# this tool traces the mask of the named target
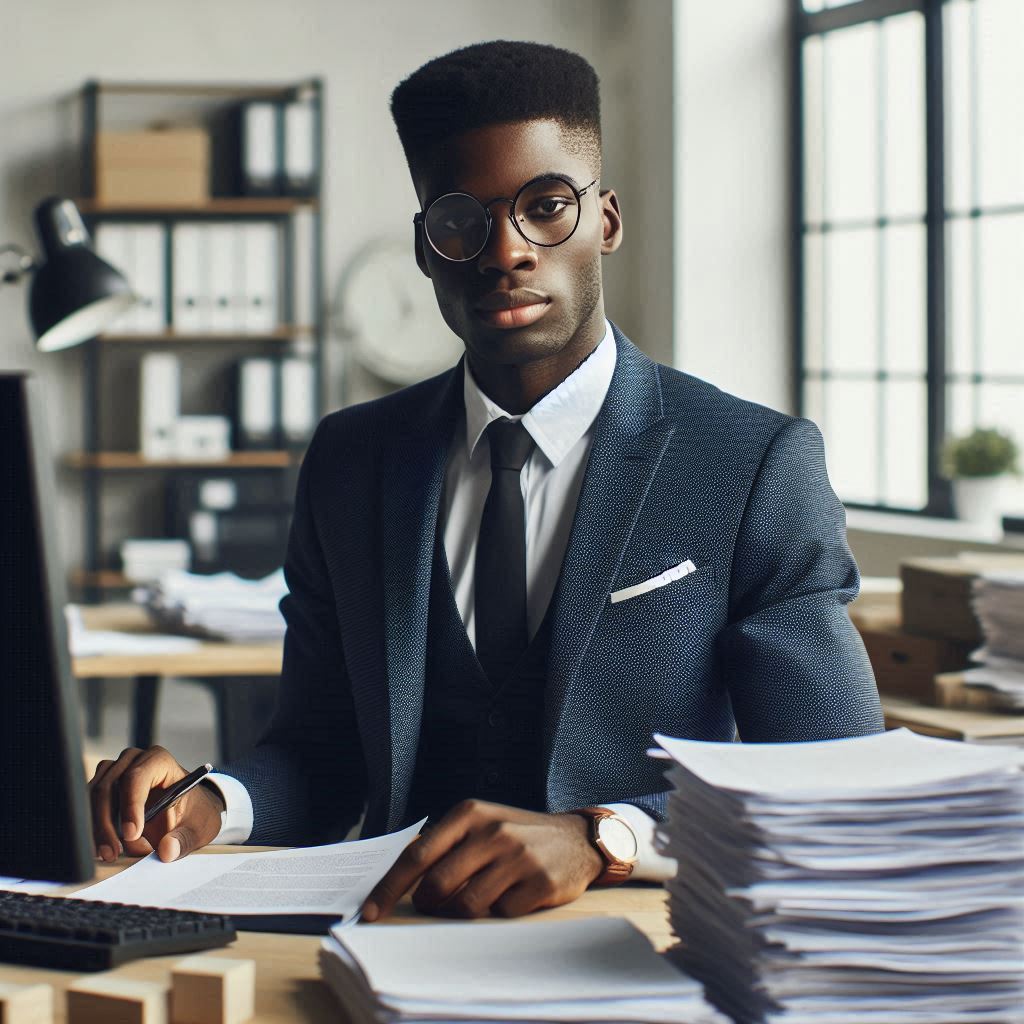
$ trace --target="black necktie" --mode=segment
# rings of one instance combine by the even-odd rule
[[[487,428],[490,450],[492,478],[480,525],[475,566],[475,627],[477,656],[489,680],[497,684],[511,672],[527,645],[525,510],[519,475],[533,448],[533,440],[521,423],[503,419],[494,421]]]

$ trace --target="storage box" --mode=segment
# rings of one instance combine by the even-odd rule
[[[912,634],[905,631],[897,624],[872,623],[858,626],[870,660],[880,693],[912,697],[927,704],[936,704],[937,698],[934,680],[937,674],[957,671],[967,667],[973,645]]]
[[[98,132],[95,141],[95,194],[98,201],[106,206],[151,204],[188,206],[207,202],[210,194],[210,140],[206,131],[197,127],[133,132]]]

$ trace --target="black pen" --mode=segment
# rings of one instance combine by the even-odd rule
[[[204,764],[197,768],[167,790],[157,802],[146,810],[144,819],[146,823],[150,822],[155,816],[165,810],[195,786],[208,774],[212,771],[212,764]]]

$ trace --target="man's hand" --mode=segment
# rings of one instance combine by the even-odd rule
[[[494,914],[511,917],[570,902],[583,893],[604,868],[603,859],[589,842],[589,824],[581,815],[538,813],[469,799],[454,807],[444,818],[409,845],[364,903],[362,918],[371,922],[387,915],[406,892],[419,881],[412,901],[422,913],[471,918]]]
[[[131,748],[124,750],[116,761],[102,760],[89,784],[93,832],[98,855],[105,861],[114,861],[122,850],[132,856],[146,855],[156,849],[161,861],[170,862],[210,843],[220,831],[223,802],[215,791],[204,785],[196,786],[148,823],[144,822],[145,808],[188,773],[163,747],[154,746],[146,750]],[[118,833],[118,817],[120,821],[120,837]]]

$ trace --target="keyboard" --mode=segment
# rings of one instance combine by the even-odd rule
[[[189,952],[225,945],[237,937],[230,916],[143,907],[17,892],[0,891],[0,961],[80,971],[106,970],[136,958]]]

